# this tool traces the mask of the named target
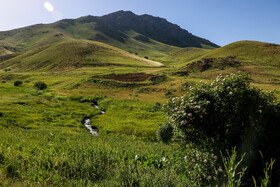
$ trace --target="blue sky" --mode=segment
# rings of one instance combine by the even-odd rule
[[[87,15],[101,16],[119,10],[129,10],[139,15],[144,14],[148,14],[164,18],[171,22],[176,24],[195,35],[205,38],[221,46],[240,40],[253,40],[280,44],[280,0],[188,0],[98,0],[48,0],[53,6],[55,10],[54,12],[47,11],[44,6],[45,0],[0,0],[0,31],[8,30],[39,23],[50,23],[62,18],[76,18]]]

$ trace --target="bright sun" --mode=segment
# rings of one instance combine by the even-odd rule
[[[45,2],[44,4],[44,8],[45,7],[47,11],[52,12],[54,12],[54,8],[52,4],[48,2]]]

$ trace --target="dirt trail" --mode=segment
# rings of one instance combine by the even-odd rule
[[[165,65],[159,62],[147,59],[142,58],[134,55],[129,54],[128,57],[132,58],[139,61],[143,62],[149,65],[157,67],[161,67],[165,66]]]

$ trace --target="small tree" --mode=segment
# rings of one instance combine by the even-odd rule
[[[22,85],[22,81],[17,80],[14,82],[14,86],[21,86]]]
[[[34,86],[35,88],[39,90],[43,90],[47,88],[47,84],[46,83],[42,81],[39,81],[35,83]]]

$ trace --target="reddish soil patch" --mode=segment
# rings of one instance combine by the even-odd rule
[[[126,74],[113,74],[102,76],[100,77],[106,79],[111,79],[124,82],[142,82],[146,80],[151,77],[153,77],[155,76],[151,74],[139,73],[130,73]]]

